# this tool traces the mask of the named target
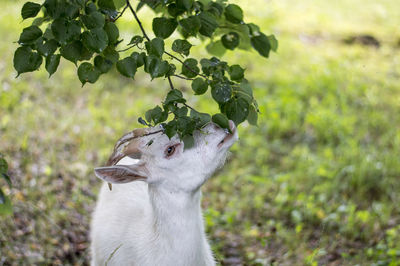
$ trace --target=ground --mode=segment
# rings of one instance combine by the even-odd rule
[[[253,85],[261,110],[258,127],[243,125],[239,128],[240,140],[232,149],[232,154],[226,165],[203,189],[203,205],[207,231],[218,261],[224,265],[399,265],[400,257],[400,115],[400,11],[397,0],[357,0],[319,1],[259,0],[237,2],[242,5],[248,21],[261,25],[266,34],[274,33],[279,40],[279,51],[268,59],[261,58],[254,52],[227,52],[222,59],[242,64]],[[9,162],[13,188],[9,190],[4,183],[0,184],[13,203],[13,214],[0,217],[0,265],[86,265],[89,259],[88,238],[90,217],[101,182],[93,175],[93,168],[104,164],[116,139],[122,134],[139,125],[136,119],[165,96],[168,86],[166,81],[151,82],[145,75],[138,74],[134,81],[123,78],[115,72],[101,78],[97,84],[81,87],[73,63],[63,62],[58,72],[49,79],[45,70],[16,77],[11,63],[19,33],[27,23],[22,21],[19,14],[23,1],[4,0],[2,4],[3,12],[0,18],[0,137],[0,150]],[[176,81],[194,106],[205,111],[217,111],[206,98],[200,101],[191,94],[189,84]],[[128,16],[120,21],[126,38],[140,32]],[[197,55],[205,55],[204,47],[200,45],[195,48]],[[145,20],[145,27],[149,28],[149,21]]]

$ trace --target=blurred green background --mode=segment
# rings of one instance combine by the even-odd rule
[[[302,0],[256,0],[252,1],[233,1],[243,7],[247,22],[258,23],[266,34],[275,34],[281,43],[277,54],[272,54],[269,60],[260,57],[254,52],[227,52],[222,59],[245,66],[247,75],[252,82],[260,108],[259,127],[251,127],[244,123],[240,128],[240,141],[233,146],[232,155],[223,170],[203,187],[203,204],[207,231],[218,261],[224,265],[400,265],[400,54],[400,10],[398,0]],[[93,176],[93,168],[103,164],[117,138],[138,125],[137,120],[146,110],[162,100],[168,91],[167,80],[150,81],[146,75],[138,73],[134,81],[124,78],[114,71],[104,76],[94,85],[81,86],[73,64],[63,60],[58,71],[49,79],[45,69],[16,78],[12,60],[19,34],[30,21],[22,22],[19,11],[25,1],[3,0],[0,21],[0,148],[10,165],[10,173],[14,186],[10,189],[0,183],[13,202],[13,215],[0,216],[0,265],[81,265],[89,263],[88,238],[90,217],[101,182]],[[191,103],[202,111],[215,111],[207,97],[193,97],[188,83],[176,81]],[[118,23],[124,30],[126,39],[140,31],[128,13]],[[149,11],[138,12],[150,32]],[[192,50],[198,55],[207,56],[203,45],[199,45]]]

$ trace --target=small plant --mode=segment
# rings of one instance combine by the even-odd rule
[[[2,154],[0,154],[0,179],[4,179],[10,188],[12,186],[10,178],[8,175],[8,165]],[[9,213],[11,209],[11,206],[9,201],[5,194],[3,192],[0,185],[0,214],[7,213]]]
[[[77,75],[82,84],[96,82],[100,76],[108,72],[115,66],[121,75],[133,79],[138,69],[142,68],[152,79],[161,78],[167,79],[170,89],[164,101],[146,112],[144,118],[137,120],[142,124],[150,126],[162,124],[166,134],[171,137],[177,133],[187,145],[193,142],[193,131],[202,127],[211,120],[224,128],[228,129],[228,119],[233,120],[237,125],[246,120],[254,126],[257,122],[258,108],[249,83],[245,78],[245,69],[237,64],[231,65],[215,57],[197,59],[190,57],[191,39],[198,39],[203,42],[208,41],[207,50],[211,53],[220,54],[226,50],[243,49],[247,50],[253,47],[262,57],[268,57],[271,50],[276,51],[278,44],[273,35],[267,36],[254,23],[245,23],[242,9],[238,5],[230,4],[223,0],[212,1],[206,0],[197,1],[191,0],[140,0],[135,9],[129,0],[45,0],[43,4],[28,2],[23,5],[21,15],[23,19],[35,18],[29,27],[23,29],[18,41],[19,45],[14,55],[14,67],[19,75],[23,73],[37,70],[43,63],[50,76],[56,72],[61,58],[71,61],[77,66]],[[220,113],[213,115],[199,112],[188,104],[181,91],[173,86],[173,77],[188,80],[195,95],[203,95],[210,88],[212,97],[219,106]],[[126,12],[131,12],[141,31],[141,35],[133,35],[129,42],[120,39],[117,21]],[[138,16],[138,12],[145,4],[156,13],[152,21],[152,29],[155,37],[151,37],[144,28]],[[165,47],[165,39],[173,40],[171,47]],[[122,58],[122,52],[133,51],[129,56]],[[174,31],[179,32],[181,38],[175,38]]]

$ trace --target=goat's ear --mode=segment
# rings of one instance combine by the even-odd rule
[[[109,183],[117,184],[126,183],[138,180],[142,180],[146,181],[147,179],[145,171],[145,167],[142,165],[114,165],[116,166],[101,167],[95,168],[95,173],[97,177]]]

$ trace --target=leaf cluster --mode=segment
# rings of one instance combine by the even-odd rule
[[[8,175],[8,165],[1,153],[0,156],[0,179],[4,179],[10,188],[12,185],[10,177]],[[9,200],[3,192],[0,186],[0,214],[6,213],[10,212],[11,208],[10,203],[9,205]]]
[[[24,29],[20,35],[18,42],[20,46],[14,53],[14,66],[18,74],[37,70],[45,61],[45,68],[50,76],[56,72],[61,58],[73,62],[77,67],[77,75],[82,84],[96,82],[102,74],[109,72],[114,67],[123,76],[133,79],[140,68],[154,79],[159,78],[167,79],[171,89],[162,103],[146,112],[145,119],[139,118],[140,123],[150,126],[160,124],[164,126],[165,132],[170,138],[177,133],[189,147],[193,140],[192,134],[195,129],[199,129],[211,120],[225,128],[229,127],[228,119],[233,120],[237,126],[247,119],[250,124],[256,125],[258,112],[257,104],[253,96],[251,86],[245,78],[245,69],[238,64],[230,65],[219,58],[226,50],[254,48],[261,56],[268,57],[271,50],[276,51],[278,43],[273,35],[268,36],[261,32],[257,25],[245,22],[242,9],[238,5],[225,3],[227,1],[193,0],[140,0],[135,10],[128,0],[46,0],[41,4],[28,2],[23,5],[21,15],[23,19],[34,18],[32,25]],[[204,95],[208,90],[219,107],[221,113],[213,115],[199,112],[189,106],[181,91],[173,87],[172,78],[182,78],[190,81],[194,95]],[[116,21],[128,10],[133,14],[142,34],[132,36],[126,48],[118,49],[123,44]],[[143,27],[136,13],[145,5],[153,9],[156,14],[152,21],[152,30],[155,37],[151,39]],[[191,40],[196,38],[208,42],[207,51],[214,56],[198,60],[189,56],[192,46]],[[171,47],[166,47],[164,40],[169,38],[173,40]],[[132,49],[131,55],[122,58],[122,52]]]

